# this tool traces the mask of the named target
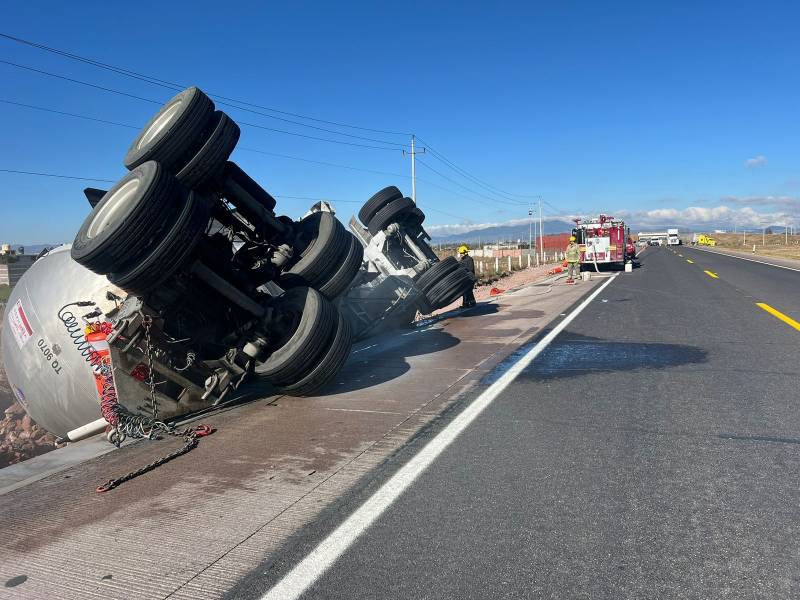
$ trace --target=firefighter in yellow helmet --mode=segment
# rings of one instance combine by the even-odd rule
[[[575,282],[574,277],[578,277],[580,274],[580,247],[576,242],[576,238],[573,234],[569,239],[569,245],[566,247],[565,256],[568,268],[568,273],[566,283],[571,284]]]
[[[475,267],[473,258],[469,254],[469,248],[465,245],[461,245],[458,249],[459,259],[462,266],[474,276],[475,274]],[[476,301],[471,287],[463,296],[462,307],[465,308],[469,308],[476,305]]]

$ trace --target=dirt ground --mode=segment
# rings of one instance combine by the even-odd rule
[[[785,234],[772,234],[764,236],[760,233],[731,234],[713,234],[718,247],[753,253],[753,248],[755,244],[755,254],[759,255],[795,259],[800,260],[800,235],[788,236],[788,245]]]

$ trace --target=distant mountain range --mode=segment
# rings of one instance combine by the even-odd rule
[[[439,235],[431,233],[432,240],[437,243],[455,243],[459,242],[470,243],[491,243],[499,241],[515,241],[520,240],[527,243],[529,236],[529,225],[525,223],[516,225],[501,225],[472,230],[463,233]],[[544,235],[570,232],[574,224],[566,221],[544,221]]]

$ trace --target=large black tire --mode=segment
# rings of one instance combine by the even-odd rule
[[[239,139],[240,130],[237,124],[224,112],[216,111],[212,118],[213,127],[207,139],[198,151],[176,174],[177,179],[188,189],[195,188],[204,189],[207,184],[215,180],[224,167],[228,158],[233,151]]]
[[[368,226],[371,220],[379,210],[391,201],[399,199],[404,196],[396,186],[390,186],[381,190],[372,196],[362,207],[359,211],[359,218],[364,226]]]
[[[293,396],[308,396],[323,388],[335,378],[341,370],[350,354],[353,339],[351,326],[347,318],[337,311],[338,315],[338,323],[336,331],[328,347],[327,351],[318,364],[306,375],[295,383],[283,386],[278,389],[285,394]]]
[[[403,222],[408,225],[417,227],[421,225],[425,219],[425,213],[421,210],[415,206],[406,213],[403,218]]]
[[[429,304],[435,309],[443,308],[455,300],[473,287],[475,281],[474,277],[460,266],[455,270],[446,276],[439,282],[430,288],[426,294]]]
[[[458,260],[450,256],[432,265],[425,271],[416,277],[414,281],[416,287],[424,294],[434,285],[447,275],[452,272],[460,266]]]
[[[368,227],[370,234],[375,235],[393,222],[401,221],[404,215],[412,210],[415,206],[414,202],[409,198],[400,198],[390,202],[377,212],[369,222]]]
[[[243,192],[247,194],[253,199],[271,211],[276,207],[276,200],[238,166],[234,163],[230,161],[226,163],[223,177],[225,178],[225,193],[239,194]]]
[[[121,288],[136,294],[143,295],[155,288],[183,267],[207,228],[210,215],[210,205],[207,199],[192,192],[184,204],[171,229],[166,232],[163,238],[144,259],[126,271],[108,274],[110,281]]]
[[[312,371],[319,363],[327,351],[337,325],[338,309],[317,291],[311,288],[293,288],[272,301],[273,307],[287,319],[291,321],[292,326],[283,335],[267,360],[256,367],[256,371],[277,386],[287,386],[298,382]],[[279,326],[273,323],[270,328],[276,331]]]
[[[179,208],[184,204],[187,193],[171,173],[153,160],[141,165],[129,173],[110,189],[84,221],[74,240],[71,251],[72,258],[92,271],[101,274],[125,270],[141,260],[152,246],[163,238],[166,229],[173,224]]]
[[[352,236],[332,214],[327,212],[317,212],[308,216],[297,224],[298,239],[294,251],[300,250],[299,258],[279,277],[279,284],[283,287],[307,286],[317,288],[327,283],[333,272],[337,269],[349,248]]]
[[[348,233],[351,239],[350,246],[346,255],[338,268],[330,277],[327,282],[319,287],[319,291],[328,298],[332,299],[337,297],[347,289],[359,271],[363,261],[363,254],[364,250],[361,244],[353,235]]]
[[[163,106],[141,131],[130,147],[124,159],[124,164],[128,169],[132,169],[150,160],[156,160],[175,173],[197,152],[208,137],[206,131],[214,111],[214,102],[197,87],[191,87],[176,95]]]

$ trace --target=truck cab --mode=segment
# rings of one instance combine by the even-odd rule
[[[681,245],[681,238],[680,240],[678,229],[667,229],[667,245]]]
[[[630,259],[630,253],[628,248],[629,232],[623,221],[602,214],[597,217],[585,220],[575,219],[576,226],[572,231],[581,250],[581,264],[595,265],[608,264],[615,264],[623,266],[626,261]]]

